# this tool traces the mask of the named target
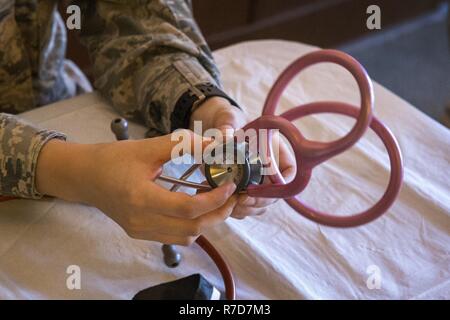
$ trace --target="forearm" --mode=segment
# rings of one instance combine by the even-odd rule
[[[41,150],[36,170],[36,187],[39,193],[44,195],[56,197],[68,201],[85,203],[89,203],[89,193],[92,193],[89,187],[90,183],[88,179],[90,175],[85,173],[93,173],[93,158],[96,145],[70,143],[59,140],[51,140]]]
[[[168,133],[186,121],[179,118],[187,114],[174,112],[178,99],[191,88],[199,84],[212,83],[220,87],[219,73],[208,47],[192,15],[188,1],[127,1],[117,0],[99,1],[77,1],[84,6],[84,27],[81,32],[82,39],[89,50],[96,78],[95,86],[124,117],[143,120],[154,136]]]
[[[36,190],[36,169],[40,153],[43,147],[50,141],[54,139],[66,139],[63,134],[53,131],[39,129],[15,116],[0,113],[0,195],[17,197],[39,199],[42,195]]]

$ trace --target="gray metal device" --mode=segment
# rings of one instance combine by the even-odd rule
[[[128,121],[123,118],[116,118],[118,119],[114,119],[111,123],[111,131],[114,133],[117,140],[127,140],[129,139],[128,126]]]
[[[258,155],[251,155],[249,151],[249,146],[247,142],[235,142],[222,145],[222,153],[216,155],[214,151],[219,149],[214,149],[210,156],[205,159],[204,170],[205,176],[209,184],[214,188],[229,182],[235,183],[237,187],[235,193],[243,192],[250,184],[261,184],[263,181],[263,168],[261,160]]]
[[[181,260],[181,255],[177,250],[175,245],[165,244],[163,244],[161,249],[162,249],[163,254],[164,258],[164,262],[168,267],[173,268],[177,267],[180,264]]]

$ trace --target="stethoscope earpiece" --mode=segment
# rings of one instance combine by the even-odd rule
[[[122,118],[115,118],[111,123],[111,130],[114,134],[117,140],[128,140],[129,138],[128,127],[128,123],[126,119]]]

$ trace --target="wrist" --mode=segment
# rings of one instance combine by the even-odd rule
[[[86,174],[90,169],[90,157],[92,150],[92,145],[71,143],[55,139],[46,143],[39,154],[36,172],[36,188],[39,193],[49,196],[57,197],[65,200],[77,202],[86,202],[86,198],[83,191],[88,183],[87,179],[90,174]]]
[[[224,103],[228,106],[233,106],[239,110],[239,105],[218,87],[211,83],[203,83],[195,86],[191,86],[177,101],[174,107],[174,109],[171,115],[171,130],[173,131],[179,128],[190,128],[194,120],[192,116],[201,106],[207,105],[211,105],[211,99],[216,100],[220,98],[220,104]],[[206,117],[202,116],[198,120],[205,121]]]
[[[208,99],[199,105],[193,112],[190,117],[189,126],[191,130],[193,129],[194,121],[201,121],[203,130],[214,128],[215,122],[217,122],[217,118],[224,114],[229,112],[229,110],[236,107],[230,104],[230,103],[227,99],[220,97],[213,97]]]

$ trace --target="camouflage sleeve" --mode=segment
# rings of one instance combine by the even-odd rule
[[[0,195],[37,199],[42,197],[35,188],[35,179],[36,167],[39,154],[45,143],[54,138],[65,139],[65,136],[57,132],[45,130],[40,130],[12,115],[0,113]]]
[[[171,125],[171,117],[176,103],[183,93],[194,86],[200,84],[212,83],[220,87],[218,70],[215,65],[210,51],[193,17],[190,0],[100,0],[94,1],[78,0],[83,15],[80,35],[83,42],[88,48],[94,66],[95,86],[113,105],[124,117],[142,119],[154,135],[165,134],[174,129]]]

